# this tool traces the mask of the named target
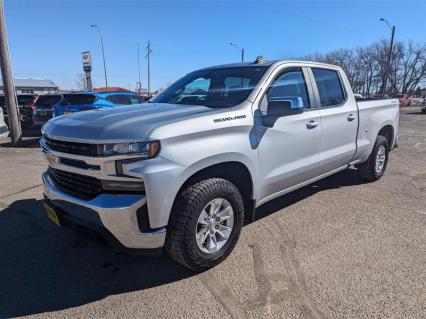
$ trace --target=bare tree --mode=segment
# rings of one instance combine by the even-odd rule
[[[83,72],[79,74],[77,74],[77,79],[75,80],[75,84],[77,88],[77,90],[82,91],[84,91],[86,88],[86,78],[84,73]]]
[[[411,40],[405,48],[402,49],[401,60],[399,64],[399,72],[397,72],[398,82],[398,87],[400,92],[406,94],[411,95],[416,88],[426,77],[426,45],[415,45]]]
[[[414,91],[422,82],[426,81],[426,44],[416,45],[411,41],[406,44],[400,42],[396,42],[391,53],[390,68],[388,62],[389,44],[387,40],[380,40],[366,47],[358,47],[350,49],[339,49],[325,54],[317,53],[304,57],[303,60],[311,60],[338,65],[344,69],[354,91],[365,95],[369,95],[384,91],[390,94],[401,93],[411,95]],[[386,77],[388,80],[389,87],[383,88]]]

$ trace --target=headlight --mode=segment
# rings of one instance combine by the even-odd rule
[[[160,141],[152,141],[150,142],[135,142],[127,143],[109,144],[105,144],[99,145],[99,152],[101,156],[122,155],[126,154],[135,155],[139,155],[144,158],[148,159],[156,157],[160,149]]]

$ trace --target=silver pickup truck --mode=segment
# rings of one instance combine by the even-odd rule
[[[95,110],[54,118],[44,126],[41,148],[49,167],[42,175],[47,215],[58,225],[76,228],[88,228],[101,234],[115,249],[136,252],[159,252],[164,247],[176,261],[193,270],[200,271],[214,266],[228,256],[238,240],[244,220],[254,221],[256,207],[285,194],[354,165],[358,168],[361,177],[373,181],[379,179],[385,172],[389,152],[398,142],[399,102],[395,99],[356,102],[346,75],[340,67],[312,62],[288,61],[267,61],[259,57],[255,62],[211,67],[189,73],[145,104]]]

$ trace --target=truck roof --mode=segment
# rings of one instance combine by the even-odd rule
[[[336,68],[337,66],[335,65],[317,62],[313,61],[301,60],[267,60],[258,63],[254,62],[235,63],[212,66],[200,69],[203,70],[221,68],[245,67],[251,67],[268,66],[268,67],[274,64],[289,63],[293,63],[310,64],[327,67],[331,67]]]

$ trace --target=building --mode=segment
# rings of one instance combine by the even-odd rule
[[[14,82],[17,94],[38,94],[53,93],[58,92],[58,86],[52,81],[48,79],[14,79]],[[4,94],[3,86],[3,82],[1,80],[0,85],[0,94]]]

